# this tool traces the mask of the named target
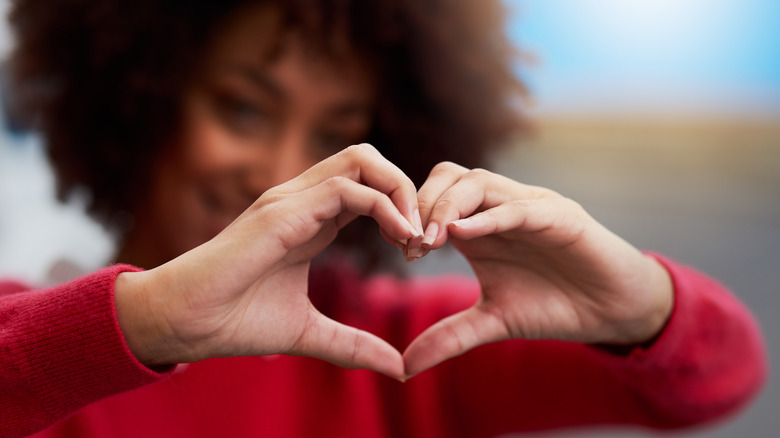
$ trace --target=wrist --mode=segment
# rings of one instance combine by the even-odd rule
[[[653,257],[649,255],[643,255],[647,261],[649,273],[649,282],[652,299],[652,304],[646,318],[646,329],[644,333],[639,335],[634,343],[645,344],[653,341],[662,333],[672,314],[674,306],[674,286],[670,275],[664,266]]]
[[[622,351],[626,351],[638,347],[648,348],[661,335],[672,314],[674,306],[674,287],[670,276],[666,268],[653,257],[648,255],[644,255],[644,279],[641,283],[644,290],[634,292],[639,296],[643,295],[648,298],[641,300],[643,309],[639,314],[621,322],[617,326],[612,337],[598,345],[615,347]]]
[[[138,361],[149,367],[153,367],[172,364],[177,362],[174,358],[172,345],[163,320],[155,310],[152,304],[153,294],[157,292],[150,285],[150,271],[140,271],[138,272],[123,272],[116,277],[114,288],[114,296],[118,323],[128,347]]]

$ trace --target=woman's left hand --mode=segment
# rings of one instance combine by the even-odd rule
[[[470,170],[451,163],[441,163],[435,167],[418,193],[419,208],[426,231],[422,246],[425,251],[441,248],[448,240],[468,259],[481,285],[481,297],[473,307],[438,322],[413,341],[404,353],[406,375],[413,375],[479,345],[512,338],[535,339],[555,339],[580,342],[631,345],[649,341],[662,330],[673,308],[673,289],[667,272],[656,260],[642,253],[589,216],[579,204],[548,189],[526,185],[484,170]]]

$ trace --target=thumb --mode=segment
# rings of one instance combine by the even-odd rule
[[[345,368],[357,369],[361,368],[373,370],[399,380],[404,377],[404,365],[401,353],[385,341],[375,335],[359,329],[339,323],[323,315],[312,306],[310,310],[309,320],[301,336],[290,351],[291,355],[315,357]]]
[[[479,307],[472,307],[441,320],[427,329],[411,342],[403,354],[405,366],[406,378],[411,377],[446,360],[460,355],[477,346],[510,338],[508,330],[498,315],[484,311]]]

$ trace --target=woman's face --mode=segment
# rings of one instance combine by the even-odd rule
[[[176,139],[153,168],[150,197],[137,214],[136,225],[126,241],[132,262],[152,267],[196,246],[215,236],[267,189],[293,178],[317,162],[347,146],[362,141],[367,134],[371,123],[372,89],[369,79],[353,57],[329,58],[315,56],[294,34],[285,38],[277,55],[271,58],[267,55],[274,42],[276,18],[265,9],[255,7],[235,15],[205,50],[203,66],[196,74],[183,99],[181,128]]]

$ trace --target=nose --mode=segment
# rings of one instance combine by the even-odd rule
[[[258,195],[272,187],[282,184],[298,176],[316,163],[308,150],[305,136],[300,133],[292,132],[280,137],[274,144],[263,148],[263,152],[258,154],[258,164],[251,173],[250,186]]]
[[[284,183],[296,177],[315,164],[307,150],[305,142],[301,140],[285,142],[279,145],[276,150],[275,159],[271,164],[270,173],[270,182],[273,187]]]

